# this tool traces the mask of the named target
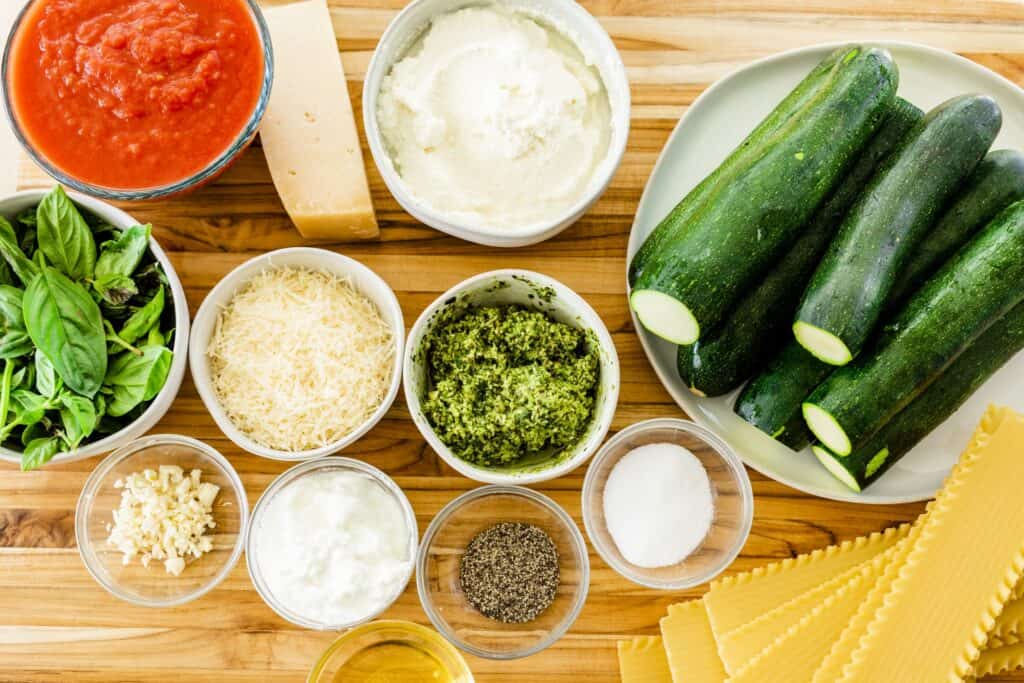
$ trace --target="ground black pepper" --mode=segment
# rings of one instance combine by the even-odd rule
[[[549,607],[554,600],[560,582],[558,553],[554,542],[547,533],[535,525],[519,522],[503,522],[482,531],[470,541],[462,558],[460,568],[460,583],[470,605],[485,616],[506,623],[525,623],[533,620]]]

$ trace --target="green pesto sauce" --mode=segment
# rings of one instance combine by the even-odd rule
[[[429,337],[426,356],[430,387],[422,409],[440,439],[461,459],[482,466],[511,466],[546,451],[554,453],[574,446],[584,433],[593,415],[599,370],[597,345],[587,343],[587,333],[527,307],[510,305],[471,308],[459,319],[440,322]]]

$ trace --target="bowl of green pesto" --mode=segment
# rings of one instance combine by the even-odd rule
[[[532,271],[501,270],[482,274],[463,282],[441,296],[424,311],[411,330],[404,358],[405,396],[416,425],[433,449],[452,467],[469,478],[486,483],[534,483],[558,477],[583,464],[599,447],[612,423],[619,391],[619,366],[614,344],[600,317],[581,297],[559,281]]]

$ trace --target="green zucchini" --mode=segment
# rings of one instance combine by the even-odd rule
[[[1024,155],[1015,150],[998,150],[990,153],[981,161],[955,200],[924,239],[898,276],[888,303],[891,308],[896,308],[974,234],[1006,207],[1024,197]]]
[[[915,399],[865,442],[855,447],[847,457],[836,456],[821,446],[814,446],[814,452],[823,464],[851,489],[859,491],[874,481],[925,437],[952,415],[976,390],[1024,347],[1024,304],[1018,304],[1014,309],[990,327],[973,343],[931,384]]]
[[[790,336],[790,324],[803,290],[844,215],[868,181],[877,165],[898,145],[906,134],[923,116],[923,112],[911,103],[898,98],[889,116],[860,154],[832,195],[819,209],[789,250],[761,282],[742,298],[723,323],[691,345],[680,345],[677,356],[678,373],[694,393],[701,396],[718,396],[732,391],[765,363]],[[792,406],[799,421],[799,405],[813,387]]]
[[[1024,289],[1019,285],[1024,279],[1024,204],[1024,199],[1007,208],[929,279],[878,337],[872,349],[855,362],[836,370],[817,388],[803,405],[803,414],[812,432],[831,451],[841,456],[850,455],[853,445],[865,441],[915,398],[986,329],[1024,299]]]
[[[631,305],[641,323],[654,334],[678,344],[691,344],[699,338],[702,329],[709,331],[716,326],[757,278],[761,277],[792,241],[893,106],[898,75],[888,51],[853,46],[834,65],[829,78],[814,97],[784,125],[763,140],[744,166],[716,183],[704,206],[696,210],[681,230],[659,246],[663,254],[642,270],[630,297]]]
[[[739,394],[734,405],[734,412],[750,424],[794,450],[802,450],[813,439],[801,414],[801,405],[815,388],[833,371],[833,367],[816,359],[794,340],[790,340],[764,370],[750,381]]]
[[[761,153],[761,141],[770,136],[817,95],[821,86],[829,80],[835,65],[844,54],[844,50],[836,50],[821,62],[793,89],[719,166],[683,198],[655,228],[631,260],[628,271],[628,282],[631,287],[635,284],[647,265],[653,261],[652,257],[662,254],[662,245],[674,238],[679,229],[685,226],[694,214],[714,192],[718,183],[739,168],[745,168],[752,156]]]
[[[793,328],[796,339],[816,357],[833,365],[846,365],[858,354],[879,320],[896,278],[953,193],[984,156],[1001,127],[1001,112],[993,99],[985,96],[960,96],[934,108],[881,168],[843,221],[837,235],[810,282],[796,316]]]

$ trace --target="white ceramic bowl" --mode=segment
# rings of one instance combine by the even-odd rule
[[[411,329],[404,356],[404,391],[409,410],[416,426],[432,448],[453,468],[468,478],[484,483],[522,485],[550,480],[568,473],[587,461],[600,446],[611,424],[616,408],[620,384],[620,372],[617,354],[612,338],[602,320],[586,301],[561,282],[532,271],[508,269],[483,273],[462,282],[443,294],[427,307]],[[556,320],[593,332],[598,344],[600,356],[600,373],[593,418],[579,441],[569,452],[558,454],[551,463],[544,462],[525,468],[485,468],[460,459],[438,437],[423,412],[421,400],[428,388],[428,379],[423,354],[419,352],[423,341],[432,331],[440,311],[449,306],[509,305],[518,304],[545,311]],[[553,293],[549,300],[537,294],[548,287]]]
[[[498,0],[500,4],[520,10],[550,25],[571,39],[586,59],[596,67],[608,92],[612,130],[608,153],[596,169],[584,196],[566,211],[545,221],[518,228],[495,228],[460,222],[432,209],[409,192],[397,171],[384,145],[377,121],[378,95],[384,78],[436,16],[468,6],[481,4],[479,0],[413,0],[392,21],[380,39],[368,68],[363,91],[363,119],[372,156],[389,190],[403,208],[416,219],[436,229],[468,241],[495,247],[519,247],[537,243],[554,236],[576,221],[596,202],[610,182],[623,157],[629,132],[631,99],[628,77],[620,55],[608,34],[597,20],[574,0]]]
[[[275,460],[300,461],[335,453],[350,445],[378,423],[393,403],[401,382],[401,361],[404,344],[404,320],[398,300],[390,286],[378,275],[358,261],[334,252],[317,248],[295,247],[270,252],[247,261],[226,275],[209,293],[200,307],[193,324],[189,354],[192,377],[200,397],[220,429],[237,445],[250,453]],[[350,279],[353,286],[375,304],[384,319],[392,329],[396,346],[389,388],[380,406],[362,425],[341,439],[319,448],[302,451],[286,451],[269,448],[254,441],[236,428],[218,401],[212,386],[209,363],[206,353],[218,316],[239,289],[255,276],[266,269],[285,266],[300,267],[327,272]]]
[[[165,385],[138,419],[121,430],[96,441],[84,445],[70,453],[58,453],[51,462],[55,463],[76,461],[112,451],[145,434],[165,415],[178,393],[186,368],[190,321],[187,299],[179,277],[167,256],[155,240],[150,238],[149,250],[162,268],[168,280],[175,317],[175,329],[172,347],[174,357]],[[119,229],[126,229],[140,223],[123,211],[102,201],[69,190],[68,195],[76,205],[94,214]],[[0,200],[0,215],[10,219],[21,211],[39,203],[49,190],[27,190]],[[21,451],[0,447],[0,460],[19,464],[21,457]]]

